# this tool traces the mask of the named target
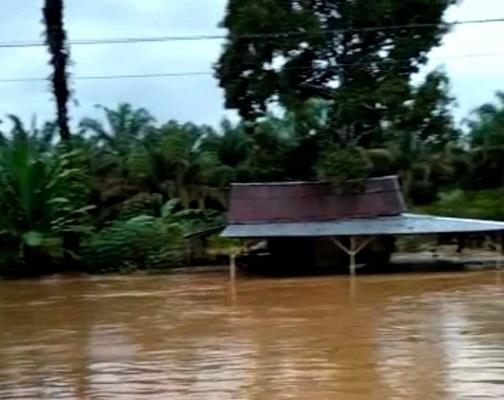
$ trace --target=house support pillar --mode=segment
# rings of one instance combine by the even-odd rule
[[[496,269],[501,272],[502,268],[502,262],[504,255],[504,231],[494,232],[493,238],[491,235],[485,235],[485,241],[489,242],[494,249],[497,253],[496,262]]]
[[[236,256],[235,254],[231,254],[230,257],[230,277],[231,281],[234,281],[236,277]]]
[[[502,231],[497,234],[496,242],[497,240],[497,249],[501,251],[498,251],[497,261],[497,265],[496,267],[498,271],[502,271],[502,260],[504,256],[504,231]]]
[[[359,253],[374,240],[374,237],[369,237],[365,239],[359,244],[356,236],[350,236],[350,248],[348,248],[341,243],[341,241],[336,238],[332,238],[333,242],[350,257],[350,266],[349,264],[350,273],[353,277],[356,273],[356,255]]]

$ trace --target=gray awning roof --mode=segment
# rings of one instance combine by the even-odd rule
[[[360,219],[314,222],[296,222],[256,224],[236,224],[227,226],[221,236],[233,238],[260,238],[283,237],[311,237],[385,235],[405,235],[451,233],[491,232],[504,231],[504,222],[453,218],[411,214],[401,214],[403,215],[370,219]]]

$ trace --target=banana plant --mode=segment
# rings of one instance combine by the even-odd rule
[[[90,231],[89,212],[94,206],[86,205],[88,186],[85,170],[77,165],[80,154],[76,151],[70,152],[56,147],[49,151],[43,151],[35,138],[26,135],[14,134],[13,138],[6,142],[0,149],[0,258],[7,253],[13,255],[13,247],[17,247],[15,253],[19,261],[27,263],[35,259],[41,259],[56,263],[63,260],[66,256],[73,256],[71,242],[78,242],[78,238]],[[9,261],[4,258],[4,263]]]
[[[184,237],[200,230],[204,230],[218,226],[224,225],[225,221],[221,213],[215,210],[201,209],[184,209],[180,199],[174,198],[165,203],[161,210],[161,217],[165,225],[172,231],[177,231]]]

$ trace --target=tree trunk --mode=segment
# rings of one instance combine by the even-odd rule
[[[198,207],[200,210],[204,210],[206,208],[205,197],[207,197],[203,194],[202,193],[198,199]]]
[[[69,53],[66,44],[66,35],[63,24],[63,11],[64,7],[63,0],[45,0],[43,11],[44,21],[46,29],[46,42],[51,58],[50,63],[53,69],[51,76],[51,83],[56,102],[57,123],[59,128],[61,140],[67,143],[70,139],[70,133],[68,121],[68,103],[70,95],[67,79],[67,67],[69,60]]]
[[[404,170],[401,175],[402,175],[402,187],[404,199],[408,202],[410,201],[410,192],[411,186],[413,179],[413,175],[412,171],[408,170]]]
[[[190,197],[186,186],[184,180],[184,173],[183,168],[179,164],[176,168],[175,186],[177,195],[181,202],[184,209],[189,209],[190,203]]]

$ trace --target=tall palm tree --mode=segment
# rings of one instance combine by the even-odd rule
[[[80,124],[80,128],[83,133],[89,133],[93,135],[92,140],[95,144],[95,148],[101,156],[102,163],[101,170],[114,169],[121,175],[126,176],[130,159],[132,155],[138,165],[138,150],[142,150],[141,138],[143,140],[153,127],[155,120],[151,114],[143,108],[135,109],[130,104],[124,103],[119,105],[117,109],[112,109],[99,105],[95,106],[104,112],[105,116],[105,124],[95,119],[89,118],[84,118]]]
[[[69,127],[68,106],[70,95],[67,78],[67,68],[69,61],[69,54],[66,42],[66,34],[64,28],[64,7],[63,0],[45,0],[43,11],[44,21],[46,29],[46,43],[48,47],[51,58],[50,64],[52,65],[53,71],[51,76],[52,88],[55,97],[57,109],[57,121],[62,141],[68,142],[71,136]]]
[[[153,116],[143,108],[134,109],[130,104],[122,103],[115,110],[104,106],[99,105],[95,106],[100,110],[104,112],[107,126],[104,126],[101,122],[94,119],[88,118],[83,119],[80,124],[81,129],[92,132],[96,137],[100,143],[105,144],[113,148],[117,148],[123,146],[128,146],[132,141],[144,138],[152,127],[155,120]]]
[[[386,143],[384,147],[368,149],[359,148],[360,152],[368,161],[372,166],[373,170],[384,170],[397,173],[400,179],[404,196],[407,200],[410,200],[410,190],[412,185],[416,179],[427,182],[431,174],[432,168],[432,158],[425,145],[415,133],[410,131],[398,133],[396,140]]]
[[[497,104],[488,103],[483,105],[474,111],[472,117],[468,122],[468,125],[470,129],[470,138],[472,147],[485,152],[493,147],[504,146],[504,92],[498,92],[496,95]]]
[[[150,138],[148,146],[156,164],[161,167],[158,178],[163,176],[164,184],[171,193],[171,197],[178,197],[185,209],[189,209],[191,203],[196,202],[199,208],[205,208],[205,200],[212,199],[220,203],[225,203],[220,189],[226,185],[230,179],[231,167],[223,165],[215,151],[205,148],[204,143],[206,135],[211,134],[207,128],[189,124],[181,124],[171,121],[159,129],[157,133]]]
[[[504,92],[498,92],[496,95],[496,102],[484,104],[475,111],[468,122],[469,130],[469,137],[471,148],[473,172],[472,187],[479,188],[497,187],[504,184],[504,143]]]

